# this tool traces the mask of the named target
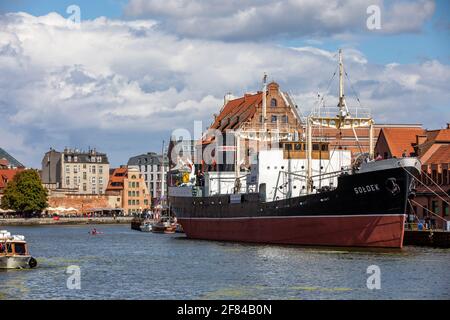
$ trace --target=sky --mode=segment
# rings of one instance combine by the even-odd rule
[[[308,114],[316,102],[318,92],[327,96],[326,104],[336,106],[337,82],[333,82],[327,91],[328,83],[336,68],[338,48],[343,49],[345,67],[351,81],[346,80],[347,104],[356,104],[355,95],[359,97],[363,106],[371,109],[376,123],[419,123],[429,129],[443,128],[450,119],[450,2],[445,0],[369,0],[145,0],[100,0],[96,1],[34,0],[0,0],[0,146],[27,166],[39,168],[44,153],[51,147],[58,149],[69,147],[83,149],[93,148],[107,153],[112,166],[124,165],[131,156],[151,151],[160,152],[163,139],[167,141],[174,129],[193,130],[195,120],[207,127],[223,105],[223,96],[228,92],[238,96],[261,89],[261,80],[264,72],[293,96],[304,115]],[[374,11],[367,9],[372,5],[379,9],[379,29],[368,28],[367,23]]]

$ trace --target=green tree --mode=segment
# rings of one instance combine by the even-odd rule
[[[41,180],[37,171],[32,169],[28,169],[20,172],[15,175],[12,181],[9,181],[4,191],[1,203],[1,207],[4,209],[10,209],[28,214],[38,210],[40,212],[48,206],[47,201],[47,191],[42,185]]]

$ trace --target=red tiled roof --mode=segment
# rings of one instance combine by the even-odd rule
[[[442,142],[450,142],[450,129],[440,129],[438,133],[436,137],[435,136],[435,141]]]
[[[382,130],[392,156],[398,157],[402,157],[403,152],[406,150],[406,154],[409,155],[414,152],[413,144],[415,144],[417,135],[423,135],[425,130],[418,128],[383,128]]]
[[[450,161],[450,145],[440,145],[436,150],[429,158],[425,163],[426,164],[430,164],[449,163]]]
[[[257,93],[255,94],[247,94],[243,97],[229,101],[224,107],[213,123],[210,128],[215,129],[223,130],[236,128],[240,124],[246,121],[254,115],[256,111],[256,107],[262,100],[262,93]]]
[[[23,171],[23,169],[19,168],[17,169],[0,169],[0,189],[1,189],[5,188],[7,183],[12,180],[17,173],[21,171]]]

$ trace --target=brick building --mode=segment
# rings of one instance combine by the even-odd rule
[[[450,124],[447,124],[447,129],[429,130],[419,129],[415,130],[401,129],[397,128],[382,129],[375,148],[375,151],[385,158],[409,156],[417,156],[422,164],[422,169],[421,180],[423,184],[417,182],[417,195],[409,210],[413,211],[420,219],[428,216],[432,217],[428,210],[431,211],[442,218],[435,217],[437,227],[442,227],[444,220],[450,220],[450,211],[449,207],[450,199],[450,174]]]
[[[16,168],[14,169],[0,169],[0,205],[1,203],[1,199],[8,182],[12,180],[17,173],[25,169],[23,168]]]
[[[111,201],[110,204],[114,207],[121,207],[124,211],[125,215],[129,215],[142,212],[151,208],[151,198],[143,176],[137,167],[133,166],[121,166],[120,168],[112,169],[106,191],[106,195],[110,196]]]

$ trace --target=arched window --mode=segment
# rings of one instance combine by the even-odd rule
[[[277,100],[274,98],[271,99],[271,105],[270,103],[271,107],[276,107],[277,105]]]
[[[131,178],[133,179],[136,179],[136,176],[134,175],[133,174]]]

